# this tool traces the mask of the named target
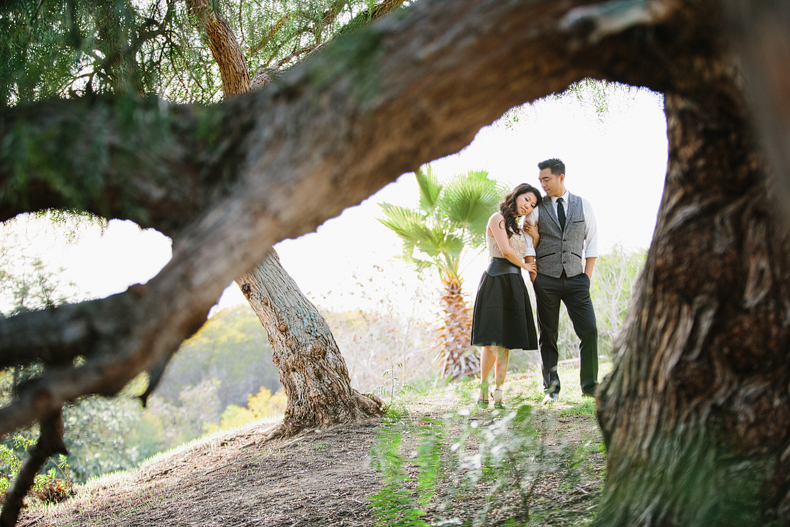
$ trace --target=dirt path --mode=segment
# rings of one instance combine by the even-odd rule
[[[247,525],[289,527],[313,525],[359,527],[376,525],[376,519],[368,498],[381,488],[381,477],[370,464],[370,453],[382,421],[372,420],[363,423],[304,433],[291,439],[259,443],[271,425],[258,425],[190,445],[147,462],[134,472],[91,482],[82,489],[77,497],[53,508],[27,510],[17,524],[25,526],[243,526]],[[599,441],[597,425],[589,414],[563,415],[573,405],[557,405],[550,409],[540,407],[542,428],[550,468],[535,478],[528,525],[584,525],[592,518],[600,489],[603,456],[593,452],[585,462],[592,475],[582,475],[571,454],[593,438]],[[441,393],[414,399],[405,407],[409,414],[401,419],[402,426],[440,417],[458,402],[457,389],[448,389]],[[484,491],[458,500],[453,511],[454,518],[465,523],[485,506]],[[514,493],[502,495],[502,503],[491,511],[488,521],[496,526],[513,516]],[[496,418],[488,411],[473,415],[482,425]],[[441,512],[428,506],[428,520],[442,518]]]

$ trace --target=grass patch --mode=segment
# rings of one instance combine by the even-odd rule
[[[596,416],[596,407],[595,400],[591,398],[585,398],[582,402],[568,408],[561,409],[557,412],[557,416],[560,417],[579,416],[588,415],[594,417]]]

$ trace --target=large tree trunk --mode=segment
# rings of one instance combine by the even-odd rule
[[[599,417],[607,447],[608,470],[604,497],[595,526],[757,526],[790,524],[789,475],[790,385],[790,294],[787,279],[790,268],[790,240],[771,219],[768,177],[753,143],[743,101],[732,101],[731,107],[706,105],[704,99],[668,94],[665,102],[669,141],[669,163],[665,190],[653,242],[623,331],[614,351],[618,354],[614,370],[599,390]]]
[[[350,380],[344,360],[324,319],[283,268],[273,247],[270,253],[255,269],[236,280],[267,333],[272,349],[272,355],[286,393],[288,403],[283,422],[269,437],[280,437],[296,433],[305,428],[326,426],[358,418],[384,415],[381,401],[362,396],[350,387]],[[262,89],[272,78],[258,78],[251,84],[245,59],[231,26],[222,16],[207,5],[206,0],[190,0],[189,4],[192,12],[198,15],[206,31],[213,56],[220,68],[225,96],[229,97],[241,95],[252,89]]]
[[[257,268],[238,279],[237,283],[265,328],[272,347],[272,358],[280,373],[280,379],[285,389],[288,401],[283,423],[269,434],[269,438],[291,435],[305,429],[352,421],[383,414],[382,402],[376,397],[361,394],[351,387],[347,367],[333,336],[324,319],[312,303],[302,294],[297,285],[281,266],[276,254],[273,250]]]
[[[219,68],[223,86],[223,92],[226,97],[247,93],[250,88],[250,77],[245,58],[241,50],[234,32],[227,20],[214,10],[207,0],[188,0],[187,3],[190,13],[197,19],[204,29],[208,37],[208,44],[213,57]]]

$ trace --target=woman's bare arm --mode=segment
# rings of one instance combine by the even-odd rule
[[[503,215],[498,212],[491,216],[488,223],[488,228],[493,235],[500,250],[506,259],[515,265],[530,272],[530,267],[511,247],[505,228],[505,223]]]

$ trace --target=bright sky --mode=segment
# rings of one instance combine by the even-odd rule
[[[488,170],[492,177],[512,187],[524,181],[539,187],[537,162],[556,156],[566,163],[566,186],[570,191],[590,200],[598,222],[599,250],[606,254],[616,243],[627,249],[647,248],[650,244],[663,188],[667,158],[666,124],[660,96],[644,90],[620,90],[609,96],[609,110],[600,120],[591,103],[584,103],[571,96],[558,100],[548,100],[518,109],[505,125],[503,120],[481,130],[473,142],[461,152],[431,163],[440,180],[471,170]],[[402,252],[399,239],[375,219],[381,216],[378,204],[383,201],[415,208],[418,202],[418,190],[413,174],[406,174],[358,206],[347,209],[341,215],[322,224],[316,232],[275,245],[283,265],[307,296],[320,307],[336,309],[366,308],[383,298],[400,299],[404,310],[416,294],[424,294],[425,283],[417,280],[415,270],[396,258]],[[26,254],[39,254],[53,271],[63,267],[62,281],[75,283],[82,297],[102,297],[125,290],[130,284],[149,281],[171,258],[171,240],[152,230],[143,231],[130,222],[112,221],[103,233],[96,227],[80,228],[78,243],[70,244],[53,228],[33,227],[21,221],[4,229],[5,244],[10,234],[30,242]],[[472,297],[488,259],[484,255],[468,259],[464,272],[466,292]],[[220,300],[220,308],[247,302],[233,283]]]

